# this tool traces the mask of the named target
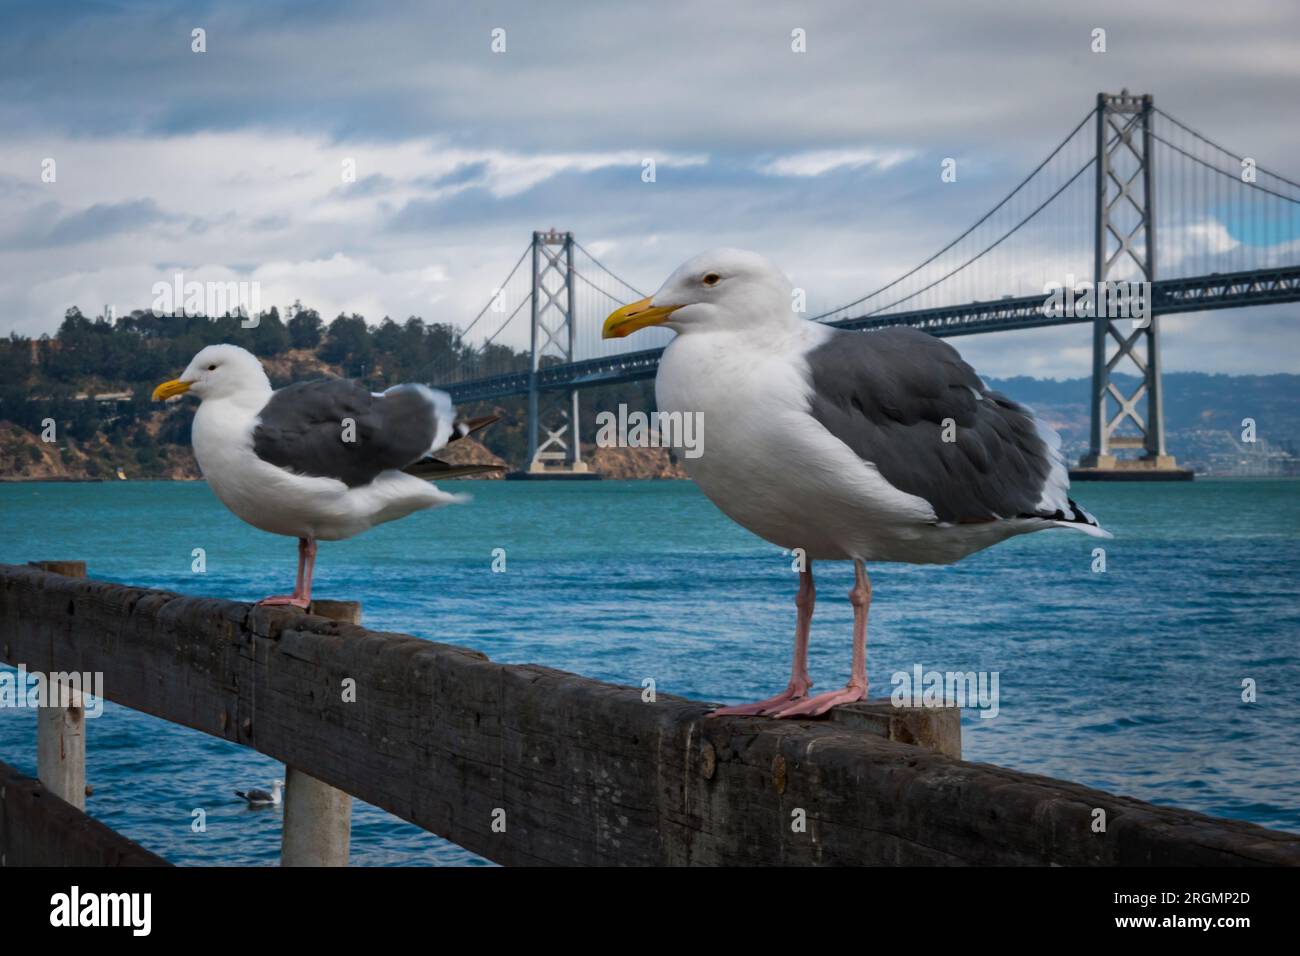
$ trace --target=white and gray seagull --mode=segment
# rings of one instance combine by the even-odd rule
[[[792,676],[784,692],[761,702],[715,710],[714,715],[814,716],[867,696],[866,629],[871,590],[864,562],[950,563],[1016,535],[1059,527],[1110,538],[1090,514],[1071,501],[1059,437],[1024,407],[989,389],[952,346],[917,329],[898,327],[866,332],[839,330],[793,313],[791,282],[772,263],[753,252],[719,248],[695,257],[676,270],[653,296],[620,308],[605,320],[603,337],[621,337],[646,326],[663,325],[678,333],[659,361],[655,397],[661,413],[700,414],[708,438],[701,456],[683,458],[686,469],[705,494],[735,522],[784,549],[803,549]],[[844,689],[810,696],[807,649],[814,602],[813,559],[852,560],[855,566],[853,648],[850,680]]]
[[[235,790],[235,795],[246,801],[250,807],[256,807],[279,806],[282,802],[283,780],[276,780],[271,783],[271,792],[256,788],[252,788],[246,791]]]
[[[495,421],[495,417],[458,421],[448,394],[419,384],[399,384],[377,394],[350,380],[331,378],[302,382],[274,391],[260,361],[251,353],[235,345],[219,344],[202,348],[178,379],[162,383],[152,392],[155,401],[190,393],[201,400],[192,426],[192,444],[198,465],[214,494],[240,519],[266,532],[299,538],[298,576],[293,594],[268,596],[259,603],[308,607],[318,540],[342,540],[416,511],[466,500],[437,488],[430,479],[456,477],[499,469],[495,466],[453,466],[433,456],[450,442]]]

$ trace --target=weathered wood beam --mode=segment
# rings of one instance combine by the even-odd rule
[[[47,789],[40,781],[25,776],[6,763],[0,762],[0,866],[94,866],[169,866],[166,861],[85,814]]]
[[[1300,836],[1149,804],[1058,780],[959,760],[836,722],[704,717],[706,704],[666,696],[644,703],[641,688],[613,686],[540,666],[497,664],[475,651],[276,609],[73,579],[0,564],[0,648],[5,660],[38,669],[101,671],[109,700],[254,748],[490,859],[509,864],[1030,864],[1299,865]],[[356,703],[342,703],[343,680],[356,681]],[[1105,832],[1093,830],[1094,809],[1106,811]]]

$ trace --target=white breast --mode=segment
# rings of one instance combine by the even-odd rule
[[[786,343],[748,343],[743,333],[702,331],[678,336],[665,351],[656,380],[656,400],[661,411],[702,414],[703,455],[683,459],[689,474],[724,513],[753,532],[785,549],[802,548],[812,558],[950,562],[987,543],[966,542],[967,531],[936,528],[936,516],[927,501],[891,486],[876,469],[823,428],[808,411],[811,386],[801,356],[829,333],[824,327],[804,322]]]

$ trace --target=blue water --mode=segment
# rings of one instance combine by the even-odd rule
[[[1019,538],[949,567],[874,566],[869,655],[874,697],[889,693],[892,672],[912,669],[999,672],[1000,712],[993,720],[965,714],[965,757],[1055,776],[1152,801],[1300,832],[1300,481],[1205,481],[1188,484],[1079,486],[1075,495],[1117,535],[1112,542],[1064,531]],[[367,625],[481,649],[498,661],[540,663],[627,685],[653,676],[660,692],[734,703],[780,690],[788,677],[796,579],[785,554],[729,522],[688,482],[603,482],[581,483],[457,482],[476,496],[472,504],[414,515],[350,541],[320,545],[316,595],[361,600]],[[86,558],[91,577],[248,601],[292,586],[295,543],[255,531],[228,514],[202,483],[0,484],[0,562]],[[246,749],[109,704],[88,727],[89,813],[178,864],[274,864],[278,859],[280,811],[248,811],[230,792],[283,776],[280,765]],[[473,855],[360,802],[354,810],[352,854],[357,865],[478,863]],[[820,563],[810,666],[820,689],[832,689],[848,677],[851,567]],[[33,711],[0,710],[0,756],[29,774],[35,771]],[[195,547],[206,549],[207,573],[190,572]],[[1245,677],[1258,683],[1257,703],[1240,700]],[[190,831],[195,808],[207,812],[207,833]],[[494,548],[506,549],[506,573],[491,571]],[[1106,572],[1092,571],[1098,545],[1106,547]]]

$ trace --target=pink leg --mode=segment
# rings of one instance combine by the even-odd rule
[[[871,588],[864,564],[855,558],[855,585],[849,594],[854,607],[853,650],[850,681],[844,689],[820,694],[789,706],[773,714],[779,718],[802,716],[820,716],[836,706],[866,699],[868,686],[866,668],[866,627],[871,595]]]
[[[753,716],[777,711],[782,707],[805,696],[812,685],[807,668],[807,655],[809,636],[815,601],[815,590],[810,559],[805,570],[800,573],[800,586],[796,597],[797,617],[794,656],[791,679],[785,691],[766,700],[751,704],[720,708],[711,712],[708,716]]]
[[[303,589],[304,573],[305,539],[300,538],[298,542],[298,560],[295,585],[293,593],[297,595],[301,594]]]
[[[317,545],[314,538],[300,539],[300,549],[305,552],[304,580],[301,586],[301,592],[304,602],[310,603],[315,560],[317,552]]]
[[[294,592],[290,595],[274,595],[256,602],[260,605],[290,605],[306,609],[310,602],[311,583],[317,544],[314,539],[300,538],[298,565]]]

